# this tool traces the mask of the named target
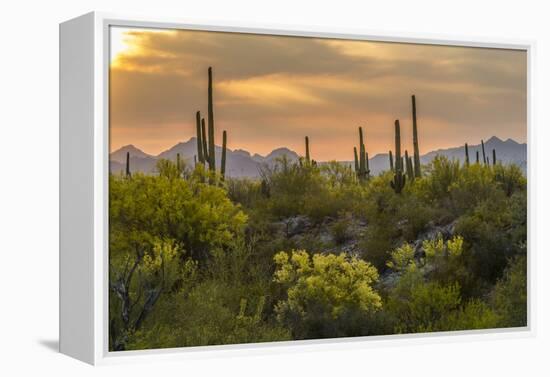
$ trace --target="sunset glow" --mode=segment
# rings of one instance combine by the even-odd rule
[[[478,142],[494,135],[503,139],[512,138],[519,142],[526,141],[526,55],[524,51],[290,37],[180,30],[132,29],[113,27],[111,31],[111,135],[111,151],[131,143],[149,154],[157,154],[195,135],[195,111],[206,112],[207,67],[213,66],[216,130],[219,141],[223,129],[228,131],[228,147],[265,155],[276,148],[284,146],[302,153],[304,136],[309,136],[317,160],[352,160],[358,125],[364,127],[367,145],[371,155],[388,151],[393,141],[393,121],[400,118],[404,143],[411,144],[410,95],[415,94],[417,98],[421,154],[434,149]]]

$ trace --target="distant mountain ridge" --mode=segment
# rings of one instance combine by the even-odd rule
[[[131,170],[146,173],[153,173],[158,159],[167,159],[175,161],[178,153],[184,161],[191,165],[194,163],[194,157],[197,153],[197,145],[196,138],[194,137],[185,142],[181,142],[155,156],[146,153],[132,145],[125,146],[115,151],[110,154],[110,172],[116,174],[125,170],[126,153],[130,152],[130,160]],[[253,178],[259,177],[262,164],[272,165],[276,160],[284,155],[291,161],[296,161],[300,158],[297,153],[285,147],[275,149],[266,156],[262,156],[258,154],[251,155],[248,151],[240,149],[234,150],[227,149],[226,174],[231,177],[238,178],[246,177]],[[495,149],[497,159],[505,164],[516,163],[526,174],[527,168],[527,144],[508,139],[504,141],[495,136],[484,142],[487,157],[492,161],[492,150]],[[465,157],[464,145],[460,146],[432,151],[421,156],[421,164],[427,164],[437,155],[443,155],[450,159],[454,159],[464,163]],[[369,159],[371,174],[376,175],[385,170],[389,170],[389,157],[387,153],[376,155]],[[471,164],[476,161],[476,151],[482,160],[482,149],[481,144],[469,145],[469,156]],[[216,165],[220,165],[222,148],[216,145]],[[339,161],[343,164],[353,165],[353,161]]]

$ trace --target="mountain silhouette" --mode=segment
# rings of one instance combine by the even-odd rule
[[[146,153],[132,145],[125,146],[110,154],[110,171],[115,175],[125,170],[126,153],[130,152],[130,162],[131,170],[146,173],[154,173],[157,160],[162,159],[176,160],[178,152],[183,161],[191,167],[194,163],[194,157],[197,153],[197,138],[193,137],[187,141],[179,143],[155,156]],[[285,147],[275,149],[266,156],[262,156],[258,154],[251,155],[248,151],[240,149],[234,151],[227,149],[226,175],[237,178],[247,177],[252,178],[259,178],[262,165],[273,165],[279,157],[285,156],[291,161],[297,161],[299,157],[297,153]],[[492,162],[492,150],[495,149],[497,160],[505,164],[516,163],[525,174],[527,167],[527,144],[517,142],[509,138],[504,141],[495,136],[484,142],[486,155]],[[427,164],[437,155],[445,156],[450,159],[454,159],[464,163],[465,158],[464,145],[450,148],[431,151],[421,156],[421,164]],[[376,175],[381,172],[389,169],[389,157],[387,153],[376,155],[369,159],[371,174]],[[476,151],[482,160],[482,148],[481,144],[469,145],[469,156],[471,164],[476,162]],[[220,166],[222,148],[216,145],[216,166]],[[353,161],[339,161],[343,164],[353,166]]]

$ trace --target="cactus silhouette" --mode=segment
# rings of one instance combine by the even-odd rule
[[[479,151],[476,151],[476,164],[479,164]]]
[[[418,140],[417,127],[417,123],[416,102],[415,95],[412,95],[412,105],[413,127],[413,136],[414,158],[414,177],[421,177],[421,168],[419,151]]]
[[[221,175],[221,179],[223,180],[225,179],[226,165],[226,157],[227,137],[227,133],[224,129],[222,139],[222,146],[221,165],[220,171]]]
[[[392,172],[394,169],[394,165],[392,152],[390,149],[389,153],[389,157],[390,169]]]
[[[407,176],[408,176],[410,182],[412,182],[413,179],[414,181],[415,175],[412,160],[411,156],[410,158],[407,150],[405,150],[405,160]]]
[[[309,144],[309,139],[307,135],[305,138],[305,160],[307,165],[310,165],[311,161],[310,155]]]
[[[213,94],[212,71],[212,67],[209,67],[208,70],[208,147],[209,167],[210,171],[215,172],[215,154],[214,123],[213,100]]]
[[[201,128],[201,116],[200,111],[196,111],[196,124],[197,146],[197,151],[198,159],[200,163],[204,164],[205,160],[203,146],[203,134]]]
[[[492,151],[493,163],[493,165],[496,165],[497,161],[496,155],[496,151],[494,148]]]
[[[395,193],[400,194],[405,185],[406,181],[406,177],[403,173],[403,161],[401,155],[401,146],[400,129],[400,125],[399,120],[395,120],[395,172],[394,177],[390,184]]]
[[[469,154],[468,145],[469,144],[465,143],[465,165],[468,166],[469,166],[470,163],[469,158]]]
[[[358,158],[357,149],[358,148],[354,147],[354,162],[355,172],[358,172],[359,170],[359,165]]]
[[[212,67],[208,67],[208,128],[207,128],[205,118],[201,118],[200,110],[196,112],[196,125],[197,147],[197,155],[195,155],[195,166],[196,164],[198,155],[198,162],[204,165],[204,164],[208,163],[208,168],[211,173],[215,173],[216,169],[216,157],[215,134],[213,100],[213,90]],[[220,167],[221,179],[225,179],[227,150],[227,134],[224,129],[223,134],[222,157]],[[213,183],[213,177],[211,177],[209,182]]]
[[[131,153],[127,152],[126,157],[126,167],[125,172],[127,177],[131,177],[130,164],[130,154]]]
[[[208,154],[208,144],[207,140],[206,127],[205,120],[203,117],[201,120],[201,133],[203,156],[204,161],[209,163],[210,165],[210,160]]]
[[[488,164],[486,155],[485,150],[484,142],[485,141],[481,140],[482,149],[482,153],[483,161],[485,164]]]
[[[359,154],[357,158],[357,150],[354,146],[354,154],[358,160],[356,163],[356,174],[360,181],[369,179],[370,172],[369,167],[368,159],[363,137],[363,132],[362,127],[359,127]]]

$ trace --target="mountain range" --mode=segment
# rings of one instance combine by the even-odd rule
[[[110,154],[110,173],[117,174],[125,169],[126,154],[129,153],[131,170],[146,173],[154,173],[157,160],[164,159],[175,161],[178,153],[188,164],[192,165],[197,151],[196,137],[193,137],[187,141],[178,143],[169,149],[155,156],[147,154],[133,145],[127,145],[115,151]],[[291,161],[297,161],[299,157],[297,153],[285,147],[281,147],[274,150],[265,157],[258,154],[251,155],[248,151],[240,149],[236,150],[227,149],[226,162],[226,174],[231,177],[238,178],[248,177],[253,178],[258,177],[262,164],[272,165],[276,159],[285,155]],[[487,156],[492,160],[492,150],[495,149],[498,160],[505,164],[516,163],[526,174],[527,166],[527,144],[508,139],[504,141],[495,136],[484,142]],[[442,155],[451,159],[455,159],[463,163],[465,159],[464,145],[450,148],[435,150],[420,156],[422,164],[427,164],[437,155]],[[389,158],[387,152],[376,155],[369,159],[371,174],[376,175],[385,170],[389,170]],[[478,145],[469,145],[469,158],[472,163],[476,161],[476,151],[482,156],[482,146]],[[216,145],[216,162],[219,166],[221,159],[221,147]],[[341,161],[342,164],[351,165],[354,161]]]

